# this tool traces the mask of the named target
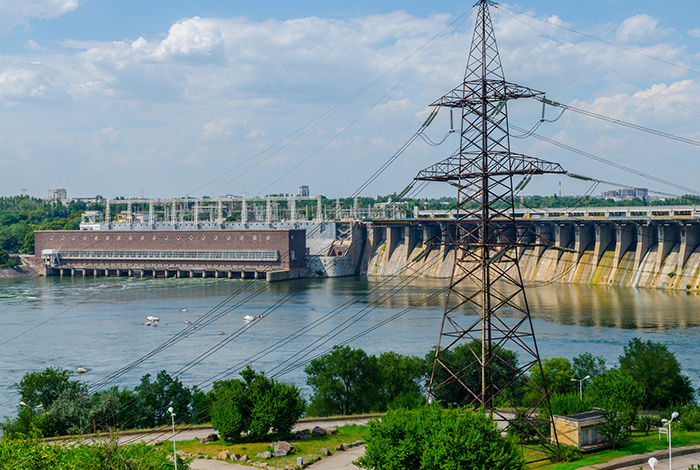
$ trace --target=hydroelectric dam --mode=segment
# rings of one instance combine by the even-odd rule
[[[108,201],[106,215],[96,212],[85,212],[80,230],[36,231],[35,259],[47,275],[97,276],[257,278],[271,281],[310,277],[338,277],[358,275],[450,278],[455,260],[453,244],[456,214],[452,211],[414,210],[410,217],[396,204],[364,210],[357,207],[341,209],[339,203],[325,205],[311,198],[304,212],[296,207],[300,200],[285,198],[281,205],[272,198],[234,201],[229,198],[200,202],[189,200],[150,201],[146,200]],[[536,235],[547,242],[541,246],[518,248],[519,264],[524,281],[574,283],[700,291],[700,206],[635,206],[564,209],[515,209],[520,233],[512,235],[525,243],[533,241]]]

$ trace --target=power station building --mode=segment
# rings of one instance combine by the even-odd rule
[[[45,266],[47,275],[172,277],[218,277],[278,280],[301,277],[305,274],[306,237],[304,229],[259,229],[239,230],[217,229],[143,230],[127,230],[115,228],[104,230],[56,230],[35,232],[35,255],[37,263]]]

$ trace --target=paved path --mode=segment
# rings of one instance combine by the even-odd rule
[[[331,457],[325,457],[321,460],[311,465],[307,468],[311,470],[355,470],[360,468],[351,463],[364,454],[364,446],[358,446],[342,452],[335,452]],[[227,463],[219,460],[195,459],[189,467],[193,470],[250,470],[256,468],[254,467],[232,463]]]
[[[347,419],[342,419],[326,421],[318,421],[300,422],[292,429],[295,431],[306,429],[311,429],[315,426],[325,427],[324,428],[345,426],[354,424],[359,425],[365,425],[369,420],[369,418],[360,418],[358,419],[351,418]],[[125,444],[142,441],[149,443],[159,440],[162,441],[168,441],[172,440],[172,430],[164,428],[162,432],[154,432],[139,434],[119,436],[119,444]],[[215,432],[214,428],[201,428],[193,430],[180,431],[176,430],[175,440],[177,441],[201,439],[208,434]]]
[[[603,464],[599,464],[592,466],[581,467],[577,470],[639,470],[640,468],[644,470],[651,470],[651,466],[648,463],[649,458],[654,457],[659,461],[655,470],[669,470],[668,454],[668,450],[660,450],[651,452],[644,454],[622,457]],[[672,460],[674,470],[685,470],[694,465],[700,467],[700,446],[689,446],[674,448]]]

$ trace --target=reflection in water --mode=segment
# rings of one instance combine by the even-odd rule
[[[256,369],[277,373],[282,362],[291,358],[301,364],[318,353],[368,330],[372,331],[350,343],[373,354],[389,351],[423,356],[436,344],[444,307],[446,280],[397,278],[346,278],[303,280],[270,284],[260,281],[211,279],[67,278],[54,277],[0,280],[0,344],[4,361],[0,363],[0,416],[15,414],[19,398],[8,388],[26,373],[52,366],[74,370],[81,365],[92,371],[80,379],[95,382],[147,353],[167,341],[207,315],[217,315],[216,321],[121,377],[118,385],[134,387],[145,373],[155,374],[164,369],[173,372],[229,336],[218,335],[218,331],[235,332],[245,326],[244,315],[266,314],[262,320],[180,377],[187,385],[202,384],[206,389],[209,378],[238,364],[252,364]],[[526,290],[541,357],[563,356],[570,358],[585,351],[604,356],[609,366],[614,364],[629,340],[636,336],[666,343],[678,357],[685,371],[698,387],[700,367],[696,358],[700,336],[700,316],[696,313],[700,297],[672,291],[560,284],[538,284]],[[298,384],[308,394],[302,365],[280,378]],[[312,322],[317,326],[276,346],[277,342]],[[143,326],[148,314],[162,318],[158,329]],[[479,321],[475,313],[465,309],[463,322]],[[512,321],[504,310],[504,323]]]

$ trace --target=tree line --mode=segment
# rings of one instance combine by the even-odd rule
[[[69,371],[53,368],[27,374],[14,386],[22,401],[16,418],[4,420],[3,431],[6,436],[27,435],[34,427],[44,435],[76,434],[120,428],[148,428],[170,424],[168,408],[173,407],[179,423],[211,422],[230,442],[243,438],[260,439],[270,431],[277,436],[285,436],[301,416],[324,416],[358,414],[399,409],[417,409],[425,404],[425,396],[435,354],[434,348],[423,357],[387,352],[376,355],[367,354],[364,350],[346,346],[335,348],[327,354],[312,360],[305,368],[307,384],[312,392],[307,401],[297,386],[280,382],[248,367],[235,378],[215,382],[210,392],[187,386],[163,370],[154,377],[147,373],[133,389],[115,387],[90,394],[84,382],[74,379]],[[634,338],[627,344],[616,368],[608,369],[602,357],[584,353],[572,358],[556,357],[542,360],[543,376],[535,372],[530,379],[537,385],[547,385],[553,414],[562,415],[588,411],[595,407],[605,409],[610,426],[605,432],[616,441],[623,440],[636,421],[639,410],[669,410],[673,407],[695,406],[695,391],[675,356],[664,344]],[[527,386],[509,376],[517,370],[518,358],[515,353],[501,350],[498,354],[507,364],[493,376],[509,383],[509,401],[531,407],[536,399]],[[467,372],[462,380],[473,390],[480,390],[481,375],[467,344],[451,348],[442,359]],[[445,386],[433,392],[437,402],[445,407],[459,408],[469,402],[461,385]],[[700,410],[694,415],[689,412],[681,414],[687,426],[700,428]],[[443,370],[437,368],[435,380],[441,382],[447,379]],[[582,382],[583,399],[579,395],[579,379],[590,377]]]

